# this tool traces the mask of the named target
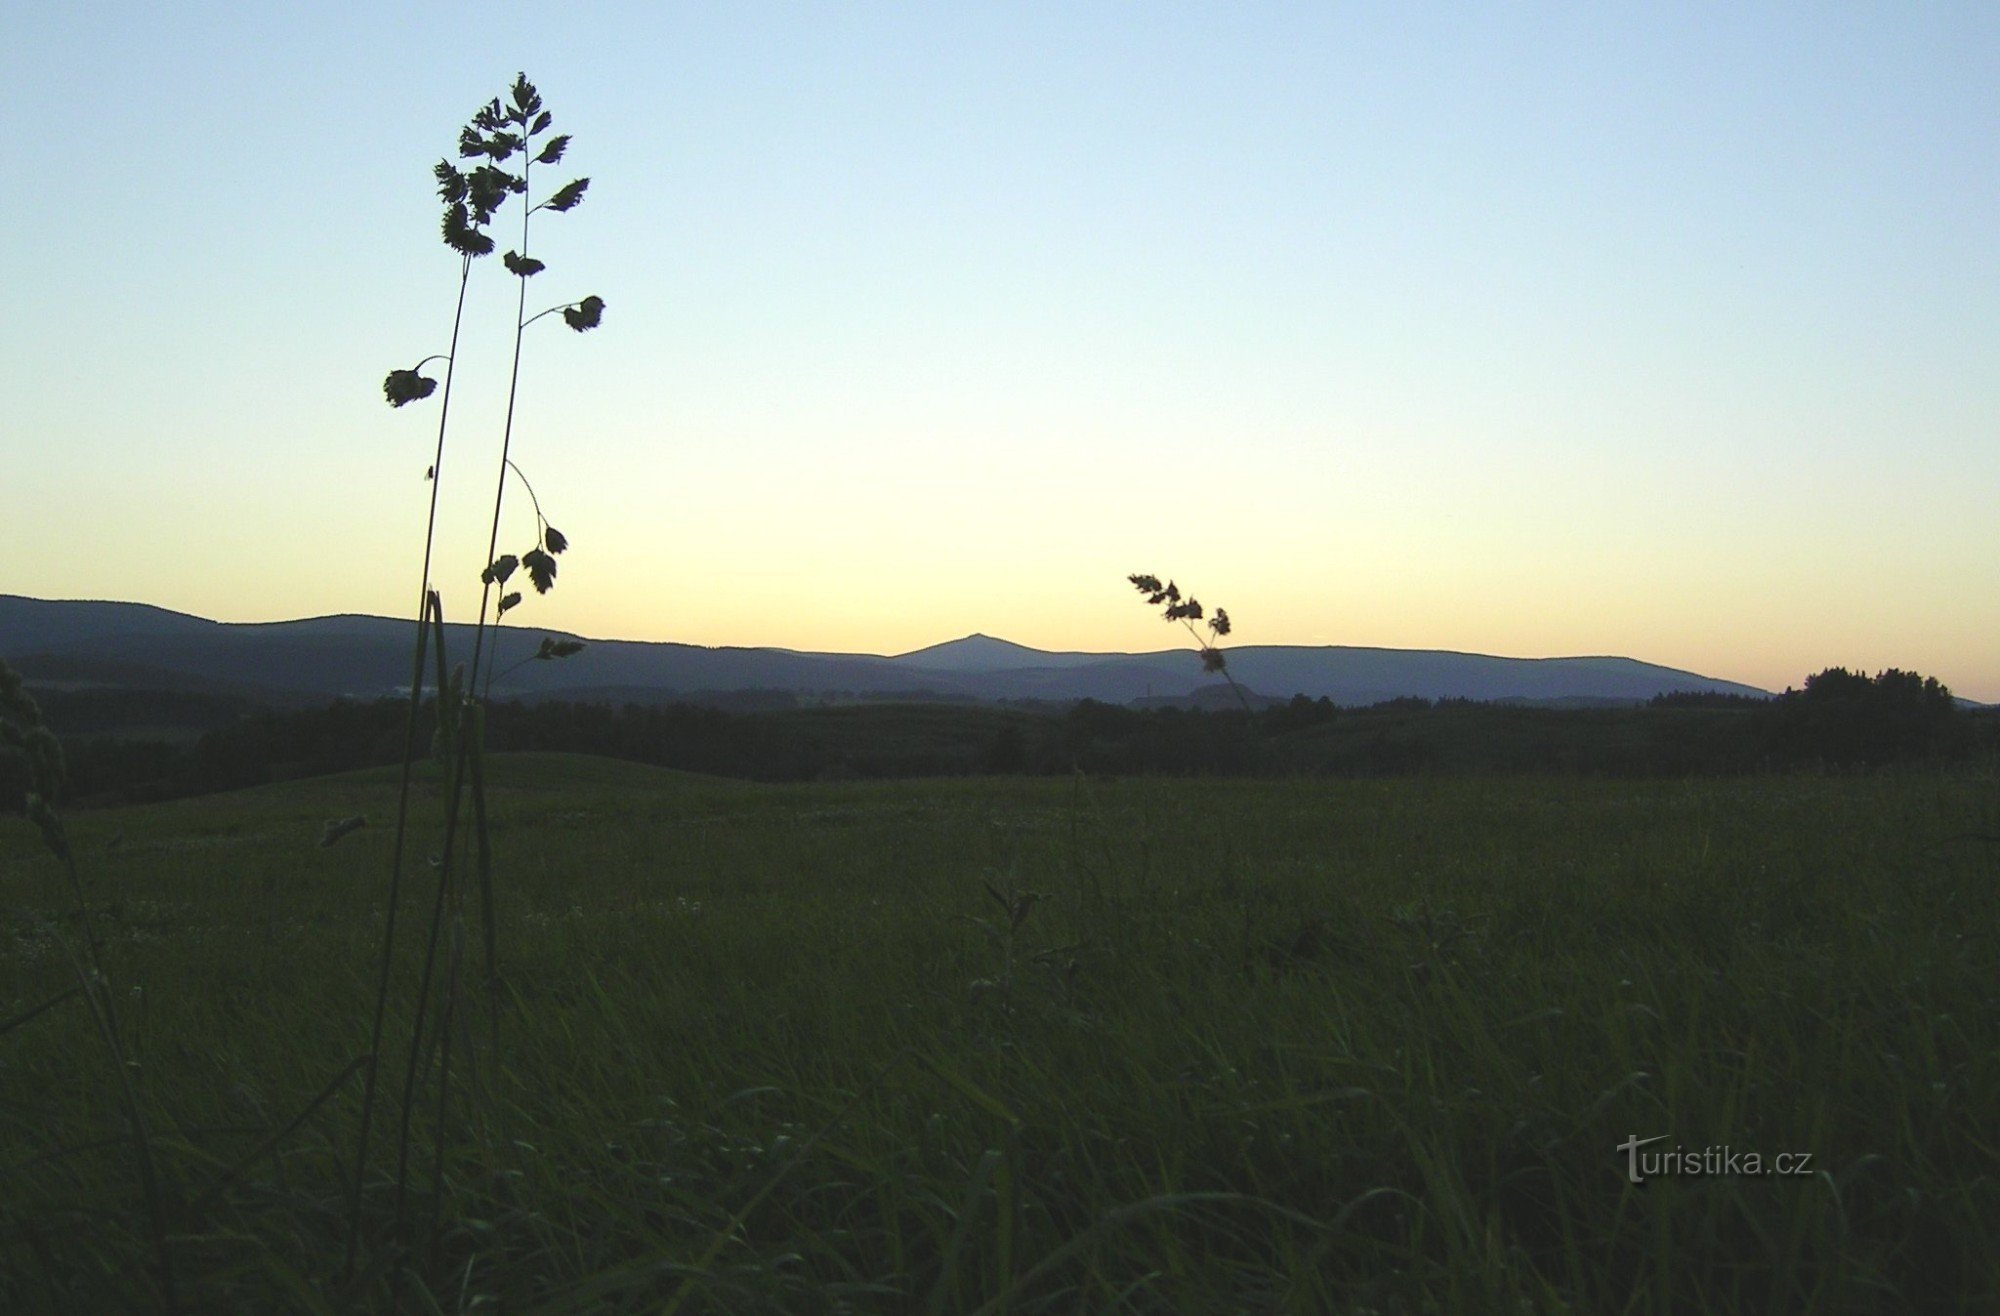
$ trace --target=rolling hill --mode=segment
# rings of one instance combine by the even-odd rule
[[[1139,653],[1050,653],[979,634],[893,656],[591,639],[583,653],[560,663],[528,660],[544,635],[581,638],[532,628],[506,627],[492,641],[497,697],[661,700],[743,690],[858,698],[916,697],[972,700],[1207,701],[1201,692],[1216,683],[1188,648]],[[245,692],[275,701],[380,696],[408,688],[411,622],[371,616],[343,615],[273,623],[222,623],[137,603],[49,600],[0,595],[0,653],[41,684]],[[1516,658],[1444,651],[1251,645],[1229,649],[1230,672],[1244,687],[1269,700],[1301,695],[1359,706],[1405,696],[1546,703],[1631,702],[1679,691],[1764,695],[1759,689],[1624,657]],[[454,660],[471,653],[472,627],[447,627]]]

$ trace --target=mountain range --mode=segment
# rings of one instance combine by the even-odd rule
[[[785,692],[808,697],[920,698],[1213,704],[1234,698],[1187,647],[1140,653],[1046,652],[978,633],[893,657],[621,640],[587,640],[584,651],[562,661],[532,660],[543,637],[582,639],[559,632],[509,625],[489,640],[496,697],[654,703],[747,691]],[[138,603],[39,599],[0,594],[0,654],[38,683],[240,693],[281,705],[392,695],[409,687],[412,622],[366,615],[338,615],[275,623],[223,623]],[[1301,695],[1361,706],[1404,696],[1587,705],[1639,702],[1670,691],[1766,696],[1754,687],[1623,657],[1514,658],[1446,651],[1334,646],[1241,646],[1228,649],[1229,673],[1264,701]],[[447,642],[455,663],[471,653],[472,626],[450,625]]]

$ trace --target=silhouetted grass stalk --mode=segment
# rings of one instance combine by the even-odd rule
[[[535,494],[537,532],[535,546],[523,556],[497,556],[508,472],[520,473],[511,457],[525,330],[532,322],[560,309],[571,328],[581,333],[599,324],[604,304],[596,295],[528,317],[527,281],[546,267],[528,254],[532,217],[538,210],[568,211],[579,203],[590,180],[575,179],[538,204],[530,201],[532,165],[559,162],[570,138],[562,134],[533,145],[553,124],[536,89],[521,74],[511,88],[509,106],[494,98],[460,131],[459,157],[475,163],[462,168],[446,160],[434,169],[444,207],[443,240],[462,256],[467,276],[473,258],[492,253],[495,243],[483,230],[511,195],[522,196],[521,250],[507,252],[502,261],[518,280],[515,332],[498,472],[470,664],[447,679],[442,601],[429,586],[430,532],[426,532],[425,607],[438,673],[438,736],[447,772],[443,846],[436,860],[437,883],[415,999],[398,1130],[394,1218],[398,1234],[406,1217],[412,1119],[423,1073],[439,946],[448,916],[454,928],[437,1013],[438,1104],[433,1174],[433,1241],[442,1193],[447,1146],[452,1036],[462,986],[463,900],[454,883],[466,788],[471,785],[487,991],[489,1044],[497,1052],[499,1037],[497,937],[489,824],[484,787],[480,677],[487,664],[488,629],[523,597],[504,588],[513,571],[525,566],[538,594],[552,589],[566,538],[548,525]],[[395,872],[399,874],[423,658],[425,618],[420,614],[410,732],[406,739]],[[395,897],[393,893],[371,1049],[369,1113],[390,971]],[[397,371],[384,382],[385,393],[394,406],[429,395],[436,385],[413,371]],[[360,1182],[366,1159],[366,1114],[350,1223],[349,1272],[358,1234]],[[545,640],[535,659],[564,658],[582,646]],[[519,153],[523,159],[518,175],[499,167]],[[441,470],[444,429],[440,420],[439,465]],[[462,316],[465,282],[462,278],[459,303]],[[504,591],[495,605],[495,585]]]
[[[509,468],[512,464],[510,455],[519,389],[519,377],[526,323],[525,310],[528,276],[519,274],[516,324],[499,463],[486,559],[490,564],[498,558],[498,540]],[[477,691],[487,627],[488,608],[495,583],[494,572],[482,573],[482,591],[469,675],[468,691]],[[531,208],[524,206],[522,220],[522,255],[527,256]],[[524,164],[522,177],[525,183],[530,168]],[[492,618],[497,627],[499,612]]]
[[[1127,578],[1152,606],[1163,606],[1163,620],[1183,623],[1195,643],[1205,672],[1222,675],[1246,713],[1254,713],[1247,694],[1228,670],[1225,654],[1214,641],[1230,635],[1231,623],[1226,610],[1217,607],[1212,615],[1207,615],[1201,603],[1190,594],[1184,600],[1175,582],[1162,583],[1156,575],[1134,574]],[[1194,622],[1206,619],[1209,634],[1205,636],[1195,627]]]
[[[472,655],[468,670],[451,781],[446,828],[455,829],[462,792],[470,782],[474,792],[475,858],[480,886],[490,1042],[498,1048],[498,972],[490,839],[483,786],[484,719],[475,701],[484,667],[489,691],[494,672],[485,666],[488,632],[521,596],[504,593],[488,617],[494,588],[503,588],[517,564],[527,568],[538,593],[552,589],[556,573],[554,557],[567,549],[567,539],[549,526],[536,493],[511,456],[526,329],[537,320],[561,310],[571,328],[581,333],[597,325],[604,302],[595,295],[576,303],[562,303],[531,316],[526,313],[528,281],[546,267],[529,254],[533,215],[543,209],[566,213],[581,201],[589,179],[574,180],[540,203],[530,204],[533,164],[559,162],[569,137],[553,137],[537,153],[531,141],[553,123],[534,87],[522,75],[511,90],[512,111],[489,115],[485,152],[497,161],[509,158],[517,148],[522,154],[521,172],[512,178],[511,190],[523,196],[520,250],[507,252],[504,262],[517,279],[516,324],[488,547]],[[536,546],[519,558],[499,556],[498,543],[510,471],[527,487],[536,516]],[[502,118],[520,129],[518,142],[497,130]],[[545,643],[537,658],[568,656]],[[447,858],[440,881],[450,872]]]
[[[429,473],[430,492],[413,648],[412,674],[398,789],[397,808],[377,992],[373,1011],[348,1216],[349,1228],[343,1272],[350,1279],[357,1257],[362,1192],[371,1135],[380,1054],[392,968],[418,729],[420,724],[429,609],[436,598],[430,579],[455,364],[473,256],[461,252],[461,271],[442,392],[434,458]]]
[[[525,328],[558,309],[575,332],[597,328],[605,300],[592,295],[528,317],[528,281],[547,266],[528,255],[528,236],[537,210],[572,211],[591,182],[578,177],[535,205],[527,191],[535,164],[559,163],[571,139],[564,134],[535,143],[555,122],[525,74],[519,74],[507,95],[481,105],[457,136],[460,163],[441,159],[432,172],[444,207],[443,242],[460,255],[460,277],[440,413],[424,546],[424,564],[396,818],[388,900],[352,1188],[344,1275],[352,1278],[360,1241],[360,1219],[396,936],[427,647],[438,671],[438,748],[446,769],[443,848],[434,861],[438,875],[414,1007],[396,1142],[395,1228],[399,1235],[406,1216],[412,1116],[431,1046],[425,1046],[445,916],[454,917],[454,940],[438,1009],[438,1143],[434,1149],[434,1192],[442,1198],[454,1020],[462,982],[462,899],[454,881],[467,785],[472,786],[472,821],[482,916],[490,1045],[500,1045],[500,973],[484,768],[484,719],[480,714],[480,675],[488,663],[488,629],[521,600],[520,592],[493,592],[523,567],[540,595],[555,587],[556,557],[569,543],[544,517],[536,495],[536,543],[522,556],[497,556],[508,472],[521,473],[511,457]],[[472,661],[447,678],[444,605],[431,579],[453,371],[473,262],[496,247],[486,228],[511,196],[521,197],[520,250],[501,257],[518,282],[506,417],[500,438],[500,464],[472,644]],[[381,387],[391,407],[426,398],[439,386],[421,373],[432,356],[409,370],[392,370]],[[567,658],[583,644],[545,640],[533,659]],[[523,157],[518,174],[501,167],[518,154]]]
[[[460,827],[461,781],[465,768],[469,705],[458,699],[456,708],[447,708],[448,692],[464,689],[461,677],[446,678],[444,670],[444,633],[441,603],[433,593],[431,614],[439,682],[439,728],[446,760],[451,766],[442,849],[436,861],[438,877],[417,991],[407,1058],[399,1125],[394,1214],[398,1233],[405,1222],[412,1114],[415,1108],[424,1038],[441,935],[452,891],[451,877]],[[435,1133],[441,1143],[446,1138],[442,1124]]]

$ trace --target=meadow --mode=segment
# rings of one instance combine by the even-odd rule
[[[1992,770],[1620,781],[1547,777],[1233,780],[1093,777],[755,784],[571,755],[490,757],[500,979],[494,1046],[481,981],[470,983],[442,1124],[434,1085],[412,1116],[412,1201],[400,1233],[390,1207],[391,1141],[369,1164],[357,1267],[343,1274],[358,1092],[352,1064],[368,1050],[396,773],[381,769],[161,804],[73,813],[68,820],[159,1169],[165,1240],[154,1238],[106,1056],[75,996],[21,1018],[75,984],[56,937],[84,935],[59,868],[24,824],[0,834],[0,1311],[157,1309],[163,1240],[179,1305],[191,1311],[1580,1312],[2000,1310],[2000,850]],[[1630,1139],[1686,1153],[1632,1182]],[[408,986],[393,993],[388,1064],[402,1065]],[[422,779],[418,836],[436,836],[442,785]],[[1741,1172],[1750,1154],[1809,1158],[1787,1174]],[[369,825],[322,847],[326,821],[356,814]],[[399,982],[415,981],[416,932],[398,946]]]

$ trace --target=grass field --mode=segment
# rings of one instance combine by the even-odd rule
[[[437,1164],[435,1086],[416,1116],[411,1222],[393,1233],[391,1135],[369,1164],[359,1277],[340,1284],[359,1082],[289,1125],[368,1045],[395,779],[382,771],[69,818],[158,1155],[175,1283],[187,1310],[1104,1312],[2000,1310],[2000,855],[1990,774],[1623,782],[1559,779],[1320,781],[1014,779],[761,787],[589,759],[526,755],[494,759],[501,997],[497,1054],[475,991]],[[115,1311],[158,1305],[150,1228],[105,1051],[75,998],[0,1033],[0,1311]],[[0,830],[0,1019],[11,1019],[75,983],[53,932],[81,935],[58,869],[25,824]],[[1684,1173],[1707,1148],[1811,1158],[1804,1174]],[[1631,1183],[1629,1138],[1685,1154]],[[399,1001],[412,996],[421,914],[401,945]],[[370,826],[321,849],[323,823],[357,813]],[[385,1072],[400,1072],[410,1021],[392,1017]]]

